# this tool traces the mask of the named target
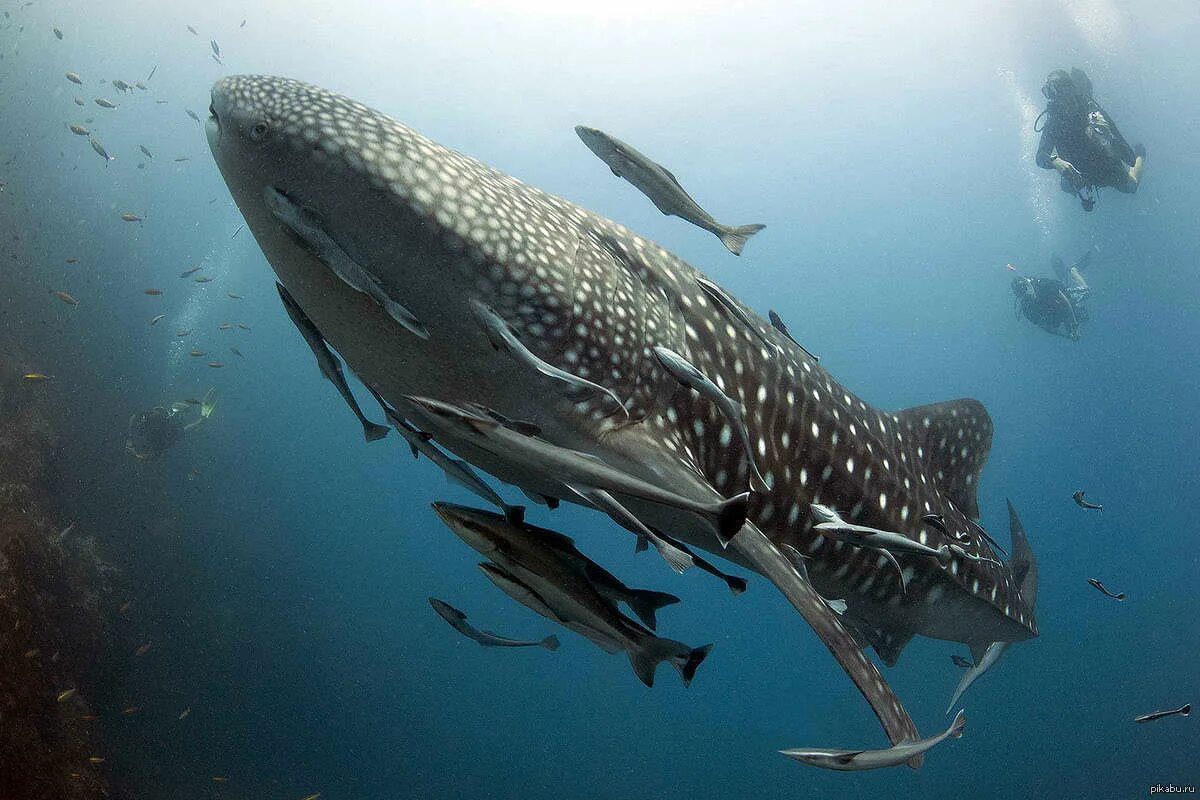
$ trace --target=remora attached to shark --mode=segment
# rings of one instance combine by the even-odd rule
[[[745,528],[723,550],[709,521],[677,505],[621,495],[618,501],[647,526],[755,569],[775,583],[815,630],[875,710],[893,743],[919,737],[907,713],[862,648],[871,644],[889,666],[914,634],[962,642],[979,654],[994,642],[1013,642],[1037,636],[1029,577],[1036,574],[1028,547],[1001,564],[978,527],[975,490],[991,444],[991,419],[976,400],[959,400],[890,413],[877,410],[841,386],[801,348],[751,311],[733,315],[697,283],[699,272],[666,250],[605,218],[525,184],[343,96],[292,79],[235,75],[214,84],[207,130],[212,152],[247,223],[288,293],[352,370],[393,406],[412,396],[475,404],[532,424],[545,442],[585,454],[696,506],[714,504],[747,490],[752,459],[771,488],[753,498]],[[827,504],[853,523],[902,535],[934,549],[949,543],[961,548],[946,562],[899,554],[906,594],[884,555],[818,535],[809,510],[812,502]],[[539,463],[480,448],[466,435],[439,437],[439,443],[478,468],[535,495],[585,503]],[[537,360],[609,390],[583,397],[519,359],[496,351],[478,321],[472,302],[486,304]],[[713,402],[683,387],[655,356],[655,347],[677,352],[741,408],[753,454]],[[350,284],[320,257],[333,251],[370,278],[373,297]],[[390,298],[412,315],[400,322],[377,299]],[[782,543],[806,557],[800,566],[783,555]],[[847,610],[839,615],[824,598],[844,598]],[[935,528],[921,518],[940,514]]]

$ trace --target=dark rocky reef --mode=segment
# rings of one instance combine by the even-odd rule
[[[115,572],[98,558],[93,541],[72,528],[55,504],[55,459],[63,457],[54,431],[58,415],[68,408],[54,382],[37,383],[22,381],[19,359],[0,359],[0,798],[73,800],[109,796],[105,761],[101,738],[103,722],[91,708],[86,687],[102,658],[113,629]],[[76,692],[59,700],[71,688]]]

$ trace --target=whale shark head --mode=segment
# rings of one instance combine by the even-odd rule
[[[871,645],[889,665],[914,634],[968,643],[974,649],[1036,636],[1029,557],[1001,564],[977,523],[976,488],[991,445],[991,421],[980,403],[965,399],[886,413],[850,393],[798,345],[668,251],[618,224],[440,145],[377,111],[332,92],[285,78],[234,75],[214,84],[207,132],[213,155],[234,198],[276,275],[322,336],[378,395],[403,412],[411,395],[491,410],[500,418],[521,421],[549,444],[574,450],[695,504],[735,496],[760,470],[767,489],[757,493],[748,522],[771,547],[786,544],[804,556],[805,574],[779,564],[767,570],[745,545],[724,550],[707,526],[658,502],[621,498],[639,523],[740,561],[771,578],[806,618],[874,708],[894,742],[916,736],[911,721],[859,645]],[[470,433],[443,424],[435,440],[476,466],[534,495],[581,502],[556,476],[474,445]],[[901,553],[896,559],[819,535],[810,509],[815,502],[836,510],[847,522],[899,534],[941,553],[943,545],[956,545],[952,559]],[[680,384],[654,353],[675,352],[705,378],[703,392]],[[844,598],[844,614],[835,613],[822,598]],[[480,326],[480,307],[487,307],[492,331]]]

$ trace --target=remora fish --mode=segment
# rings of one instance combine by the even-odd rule
[[[538,426],[542,439],[558,447],[594,455],[610,467],[695,501],[715,502],[735,488],[745,455],[713,405],[685,392],[653,356],[653,345],[687,353],[694,366],[741,403],[762,472],[774,477],[770,494],[755,500],[746,528],[724,551],[707,521],[677,507],[622,495],[622,502],[649,525],[693,546],[721,553],[769,578],[803,615],[874,709],[892,742],[919,738],[903,706],[824,597],[843,598],[871,631],[865,638],[891,665],[914,634],[958,642],[981,650],[996,641],[1019,641],[1038,635],[1033,610],[1015,574],[1023,564],[954,558],[946,569],[932,559],[913,559],[905,596],[879,554],[847,547],[813,532],[807,510],[813,499],[848,511],[857,524],[904,534],[934,548],[954,542],[991,559],[993,551],[972,523],[980,516],[975,491],[991,446],[992,422],[980,402],[965,399],[888,412],[860,400],[819,365],[790,352],[764,360],[759,343],[725,336],[726,319],[696,287],[696,270],[652,241],[562,198],[539,191],[471,157],[446,149],[397,121],[343,96],[292,79],[233,75],[214,84],[206,130],[212,154],[249,229],[276,273],[352,369],[395,406],[407,395],[473,401]],[[430,340],[411,336],[339,278],[272,214],[264,200],[269,187],[320,217],[322,228],[387,286],[403,287],[405,305],[432,326]],[[533,353],[548,363],[605,386],[623,399],[634,425],[612,417],[608,401],[593,399],[576,408],[530,391],[527,371],[493,351],[473,321],[470,299],[488,302]],[[481,449],[473,431],[446,429],[438,443],[479,468],[536,496],[567,498],[561,484],[519,459]],[[780,550],[787,543],[806,556],[807,574],[800,574]],[[941,514],[946,533],[919,521],[930,512]],[[312,129],[310,119],[330,119],[334,124]]]
[[[1184,705],[1177,709],[1164,711],[1159,711],[1135,717],[1134,723],[1145,723],[1172,716],[1182,716],[1186,717],[1190,715],[1191,708],[1190,703]]]
[[[716,235],[730,252],[739,256],[747,240],[766,226],[759,224],[729,226],[719,223],[686,192],[672,173],[631,146],[599,130],[580,125],[574,130],[586,146],[611,168],[613,174],[628,181],[651,200],[663,214],[677,216]]]
[[[552,651],[559,649],[559,642],[556,636],[550,635],[539,641],[517,640],[501,636],[485,630],[478,629],[466,622],[466,614],[460,610],[439,599],[431,597],[428,599],[435,612],[440,616],[453,628],[464,636],[485,647],[540,647]]]
[[[1089,578],[1087,582],[1108,597],[1120,601],[1126,600],[1126,595],[1124,592],[1118,593],[1113,593],[1104,586],[1102,582],[1097,579]]]
[[[791,341],[805,353],[816,361],[820,359],[811,353],[792,336],[782,318],[773,310],[768,310],[768,317],[771,325],[781,334]]]
[[[370,442],[384,438],[388,431],[387,427],[369,421],[364,415],[348,385],[339,360],[329,348],[317,328],[283,286],[276,283],[278,293],[288,315],[312,351],[323,376],[333,384],[362,425],[365,441]]]
[[[371,275],[349,256],[346,252],[325,230],[320,219],[306,209],[291,201],[287,196],[275,189],[267,188],[265,195],[265,202],[275,216],[283,225],[311,248],[313,253],[350,287],[366,295],[379,304],[392,318],[406,329],[423,339],[429,338],[429,332],[412,313],[392,297],[382,283]]]
[[[1103,511],[1103,505],[1091,503],[1085,499],[1085,493],[1082,489],[1073,493],[1072,495],[1074,502],[1082,508],[1092,510],[1098,510]]]
[[[812,516],[819,522],[813,526],[820,534],[858,547],[876,550],[894,566],[899,578],[902,592],[907,591],[907,577],[895,557],[895,553],[926,556],[936,559],[942,566],[949,566],[953,555],[950,545],[944,544],[935,549],[900,534],[845,522],[835,510],[818,503],[812,503],[811,508]]]
[[[599,593],[614,604],[624,602],[642,621],[651,631],[657,628],[656,612],[663,607],[681,602],[679,598],[673,595],[656,591],[630,588],[603,567],[579,551],[570,537],[550,530],[524,525],[525,530],[535,532],[538,546],[544,546],[566,561],[594,586]],[[524,521],[505,514],[511,526],[520,526]],[[435,504],[435,509],[447,504]]]
[[[472,430],[477,446],[494,454],[503,453],[509,457],[524,461],[528,469],[544,471],[549,478],[558,482],[567,490],[564,494],[574,494],[608,513],[623,525],[631,521],[620,503],[614,503],[612,495],[617,494],[687,511],[708,520],[716,532],[729,537],[743,526],[746,516],[747,492],[716,503],[694,501],[614,468],[588,454],[559,447],[536,437],[515,431],[489,417],[476,416],[458,407],[425,398],[405,397],[430,420],[446,420],[451,424]],[[651,532],[642,530],[641,534],[651,541],[668,562],[680,573],[693,562],[684,555],[678,561],[668,552],[670,548]]]
[[[537,372],[563,385],[565,394],[573,399],[580,399],[590,394],[599,394],[609,397],[627,418],[628,413],[620,399],[610,390],[584,378],[573,375],[546,362],[536,356],[523,345],[504,320],[488,305],[478,300],[472,300],[472,309],[494,348],[507,353]]]
[[[712,648],[712,644],[694,648],[673,640],[661,638],[621,613],[571,561],[545,542],[557,534],[521,523],[514,524],[501,515],[443,503],[434,503],[434,510],[446,525],[468,545],[489,559],[482,567],[489,578],[512,597],[543,616],[583,636],[609,653],[625,652],[638,678],[647,686],[653,686],[656,666],[665,660],[678,670],[686,687],[690,683],[696,670]]]
[[[484,482],[466,462],[452,457],[441,451],[432,441],[433,437],[413,427],[372,387],[367,387],[381,407],[387,420],[408,443],[415,458],[420,452],[444,472],[448,480],[459,485],[502,510],[507,517],[515,517],[524,513],[524,508],[520,506],[511,506],[504,501],[497,492]]]
[[[812,748],[791,749],[780,751],[783,755],[809,765],[840,771],[858,771],[897,766],[905,763],[914,756],[922,754],[948,738],[960,738],[966,723],[965,712],[960,710],[949,728],[940,734],[913,742],[898,744],[886,750],[851,750]]]
[[[660,363],[683,385],[695,391],[718,407],[736,433],[743,447],[748,464],[749,481],[751,490],[764,495],[769,493],[770,489],[758,468],[748,430],[741,410],[724,392],[696,367],[677,353],[667,348],[659,346],[654,348],[654,352]]]

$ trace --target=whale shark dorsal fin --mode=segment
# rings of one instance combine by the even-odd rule
[[[924,464],[928,472],[927,478],[967,516],[976,521],[979,517],[976,487],[990,451],[993,429],[990,417],[981,403],[972,399],[960,399],[946,402],[909,408],[896,415],[910,450],[910,457],[915,457],[916,463]]]

